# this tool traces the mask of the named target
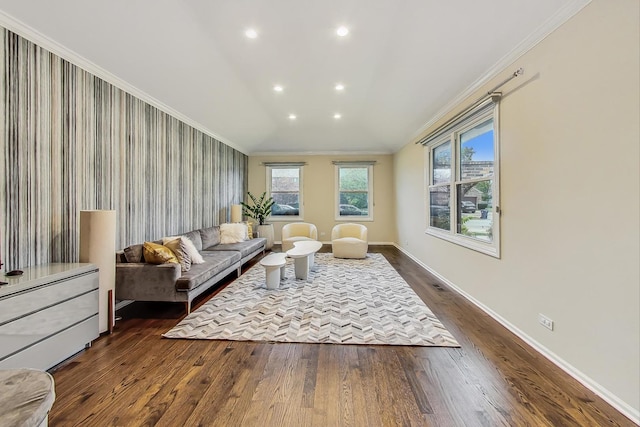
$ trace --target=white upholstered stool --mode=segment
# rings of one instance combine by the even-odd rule
[[[278,289],[279,287],[280,280],[284,280],[285,276],[286,253],[271,253],[263,258],[259,263],[265,268],[266,280],[266,289]]]
[[[46,427],[48,423],[48,414],[55,400],[54,381],[52,376],[44,371],[32,369],[11,369],[7,370],[0,370],[0,426],[15,426]]]

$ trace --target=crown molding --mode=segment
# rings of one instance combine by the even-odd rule
[[[532,33],[484,73],[469,86],[449,102],[415,132],[411,138],[411,142],[415,142],[422,136],[424,132],[449,113],[466,99],[477,91],[483,86],[503,72],[526,53],[538,44],[558,28],[590,3],[593,0],[570,0],[560,10],[546,21]]]
[[[215,139],[246,155],[246,150],[212,131],[200,123],[190,118],[136,87],[85,58],[81,55],[61,44],[32,27],[0,10],[0,26],[19,35],[40,47],[56,55],[87,72],[103,80],[175,118]]]
[[[393,151],[321,151],[294,151],[290,152],[268,151],[266,152],[250,152],[247,154],[251,157],[256,157],[260,156],[269,157],[296,156],[355,156],[378,155],[392,155]]]

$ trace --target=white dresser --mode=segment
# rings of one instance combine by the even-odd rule
[[[31,368],[47,370],[82,350],[98,337],[98,294],[99,278],[98,269],[95,265],[86,263],[53,263],[23,269],[24,274],[20,276],[8,276],[0,275],[0,280],[10,284],[0,286],[0,369]]]

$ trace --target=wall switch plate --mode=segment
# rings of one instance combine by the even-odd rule
[[[542,314],[539,314],[539,323],[546,328],[552,331],[553,331],[554,327],[554,323],[553,320]]]

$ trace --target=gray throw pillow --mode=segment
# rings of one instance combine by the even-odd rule
[[[139,263],[144,262],[143,257],[143,244],[135,244],[137,245],[132,245],[128,247],[123,250],[125,258],[128,263]]]

